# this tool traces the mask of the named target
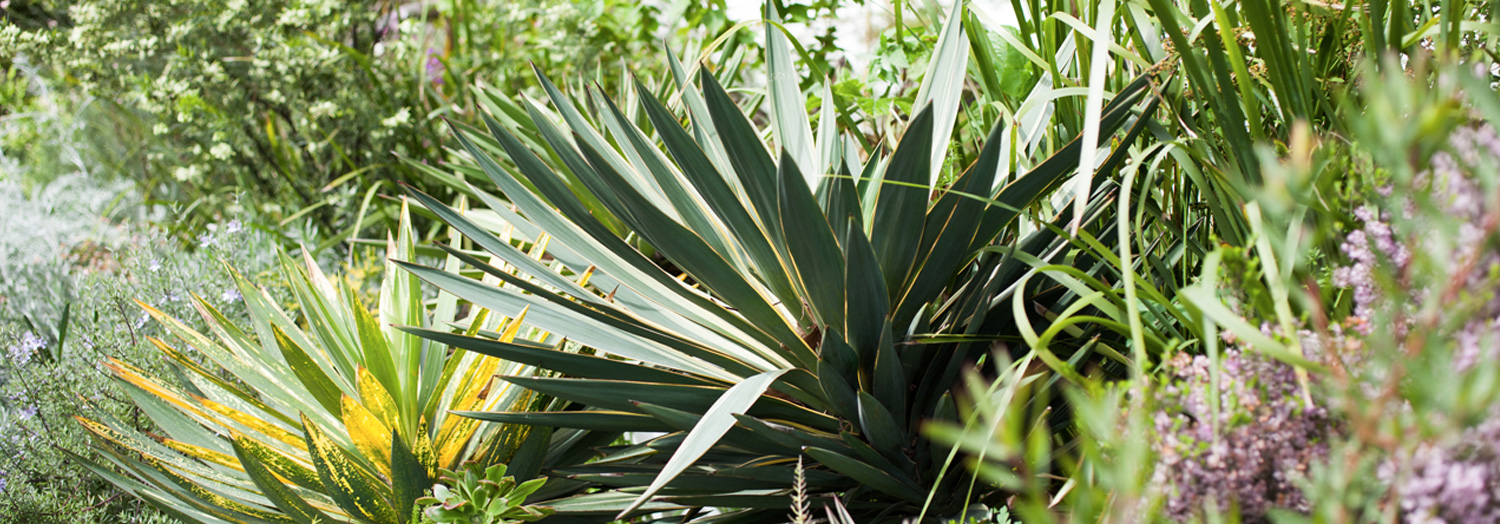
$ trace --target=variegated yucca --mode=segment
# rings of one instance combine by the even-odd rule
[[[232,324],[207,301],[194,295],[194,304],[211,330],[203,334],[147,305],[140,305],[177,340],[150,340],[183,371],[174,381],[148,376],[126,362],[111,360],[105,364],[162,433],[142,434],[120,420],[80,418],[114,468],[98,463],[91,467],[114,484],[185,521],[214,523],[281,522],[304,524],[355,521],[376,524],[404,524],[412,519],[414,501],[429,490],[438,470],[473,461],[492,463],[511,461],[527,436],[527,427],[489,424],[449,414],[453,410],[532,409],[539,407],[535,394],[490,379],[497,374],[532,374],[529,367],[427,341],[392,327],[396,325],[447,328],[459,309],[454,296],[441,293],[433,305],[424,304],[416,277],[387,262],[376,314],[361,303],[353,285],[328,278],[304,252],[305,265],[283,255],[281,270],[291,289],[300,320],[243,277],[233,274],[253,322],[246,329]],[[474,308],[466,318],[470,336],[483,331],[508,342],[517,335],[524,312],[505,320]],[[387,244],[388,257],[408,261],[416,254],[404,204],[400,230]],[[534,443],[526,453],[536,455],[540,446]]]
[[[843,126],[827,86],[815,131],[784,34],[767,24],[768,83],[764,100],[769,130],[761,130],[705,65],[696,77],[673,63],[686,123],[643,82],[625,109],[595,89],[571,97],[537,72],[551,105],[527,101],[486,119],[489,133],[454,131],[474,162],[503,198],[473,184],[465,190],[490,207],[485,213],[454,209],[414,190],[413,198],[479,247],[449,246],[464,263],[507,284],[496,287],[448,270],[401,262],[411,272],[477,306],[508,314],[529,311],[526,322],[592,351],[558,352],[521,339],[506,342],[438,330],[410,329],[432,340],[550,369],[557,377],[504,377],[507,381],[575,404],[570,410],[541,413],[510,411],[467,414],[493,421],[606,432],[662,432],[639,443],[601,448],[602,458],[549,465],[546,475],[575,483],[574,496],[538,501],[563,518],[599,521],[635,516],[652,521],[770,522],[785,518],[798,457],[807,459],[803,480],[810,495],[838,494],[861,523],[914,515],[953,516],[995,492],[965,490],[972,477],[947,466],[950,449],[926,440],[919,430],[928,419],[952,420],[958,413],[950,391],[962,372],[991,351],[993,341],[1037,336],[1012,322],[1012,295],[1039,319],[1101,305],[1095,296],[1025,278],[1062,262],[1094,264],[1093,254],[1078,255],[1055,226],[1080,223],[1080,234],[1094,232],[1119,189],[1111,180],[1156,107],[1146,75],[1119,87],[1091,126],[1100,140],[1086,147],[1081,137],[1034,159],[1046,116],[1020,115],[1026,129],[995,125],[975,162],[946,176],[947,153],[963,95],[967,45],[957,1],[917,96],[917,109],[892,150],[862,142],[863,134]],[[1123,359],[1112,320],[1060,326],[1076,366]],[[520,249],[535,240],[566,270],[541,265]],[[1081,220],[1074,220],[1068,198],[1049,199],[1071,178]],[[526,239],[493,238],[501,228],[524,232]],[[1045,92],[1034,108],[1049,108]]]

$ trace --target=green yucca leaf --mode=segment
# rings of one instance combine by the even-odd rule
[[[581,411],[538,412],[491,412],[461,411],[454,414],[487,421],[528,425],[608,431],[661,432],[675,430],[671,426],[649,415],[619,411],[585,410]]]
[[[790,256],[789,264],[808,303],[800,305],[809,309],[819,325],[843,325],[845,317],[845,294],[843,274],[844,260],[834,233],[810,192],[801,182],[799,170],[791,155],[784,151],[778,171],[779,213],[776,222],[782,230],[787,243],[786,250]]]
[[[885,278],[886,288],[892,292],[902,289],[902,284],[916,256],[927,207],[930,166],[930,145],[933,139],[933,106],[925,106],[912,120],[891,158],[876,198],[870,237],[871,244]]]
[[[685,132],[677,121],[660,101],[641,90],[640,101],[655,128],[685,177],[723,224],[750,261],[756,272],[779,300],[785,302],[796,296],[777,255],[760,228],[734,192],[728,181],[719,173],[702,148],[704,138],[694,139]],[[709,123],[694,119],[695,128]]]
[[[720,140],[725,149],[733,171],[751,203],[751,208],[772,246],[779,251],[785,244],[777,229],[769,226],[776,215],[776,168],[753,126],[740,111],[720,84],[707,70],[702,70],[699,77],[708,111],[720,136]]]
[[[942,174],[949,147],[948,137],[952,134],[962,100],[962,93],[969,61],[969,48],[965,34],[963,2],[955,2],[941,32],[914,102],[914,107],[926,107],[931,105],[935,120],[932,126],[932,136],[937,139],[927,146],[929,163],[926,172],[931,178],[920,181],[929,187],[936,187]]]
[[[805,173],[798,172],[809,190],[816,190],[828,166],[821,157],[815,153],[812,129],[806,112],[807,102],[799,82],[800,78],[792,61],[791,44],[786,36],[774,25],[767,23],[764,27],[765,43],[765,61],[769,73],[766,100],[768,104],[773,141],[792,161],[806,169]],[[781,17],[772,2],[765,2],[765,20],[771,22],[781,22]],[[824,98],[825,103],[831,105],[832,98]]]
[[[629,375],[636,380],[665,383],[691,385],[710,385],[714,383],[688,375],[669,372],[664,370],[591,355],[531,347],[490,339],[460,335],[438,330],[404,327],[405,331],[458,347],[510,361],[552,370],[571,376],[622,376]]]
[[[404,521],[408,515],[412,515],[416,500],[424,495],[432,486],[430,475],[430,458],[419,457],[414,450],[416,446],[406,441],[394,430],[391,434],[391,454],[390,459],[392,472],[391,481],[392,500],[394,503],[395,515]]]
[[[701,411],[702,417],[688,434],[679,448],[640,497],[615,518],[621,518],[646,502],[659,490],[676,477],[717,443],[722,436],[735,424],[734,414],[748,411],[761,397],[774,380],[783,374],[786,370],[772,370],[750,377],[726,390],[706,411]]]
[[[280,328],[272,326],[273,335],[288,365],[308,390],[328,413],[339,413],[340,397],[344,394],[311,359],[303,348],[295,344]]]
[[[826,465],[833,470],[845,475],[858,482],[884,493],[895,495],[909,502],[920,503],[926,495],[918,488],[903,482],[894,477],[888,472],[861,461],[830,451],[813,447],[808,447],[803,450],[807,455]]]
[[[167,436],[158,441],[112,419],[80,421],[123,474],[109,477],[138,497],[201,521],[300,522],[325,516],[374,524],[404,521],[436,468],[478,459],[491,448],[510,457],[514,449],[496,444],[515,431],[452,415],[448,411],[486,411],[513,407],[529,392],[503,384],[487,389],[480,376],[531,373],[533,368],[477,353],[449,352],[446,346],[379,322],[347,286],[336,286],[306,257],[304,269],[283,255],[281,268],[305,317],[296,322],[264,292],[234,273],[250,314],[253,331],[240,330],[199,296],[193,300],[214,338],[143,305],[172,334],[207,358],[191,358],[162,340],[150,341],[181,367],[182,387],[148,376],[123,362],[109,361],[105,366],[122,382],[129,397]],[[415,329],[432,324],[413,276],[389,262],[381,291],[381,320],[406,322]],[[477,331],[502,331],[507,344],[520,330],[520,320],[512,319],[502,328],[500,316],[476,309],[468,325]],[[410,258],[416,252],[408,228],[387,243],[391,258]],[[435,310],[457,313],[457,302],[450,294]],[[564,442],[558,452],[577,454]],[[450,257],[450,268],[462,261]]]

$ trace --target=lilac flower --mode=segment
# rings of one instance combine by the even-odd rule
[[[1431,335],[1446,339],[1454,350],[1451,365],[1458,373],[1500,357],[1500,295],[1495,274],[1500,270],[1500,250],[1493,241],[1489,222],[1498,212],[1484,181],[1500,163],[1500,137],[1492,126],[1458,129],[1449,139],[1450,150],[1434,153],[1427,170],[1417,175],[1410,192],[1387,191],[1387,196],[1425,195],[1434,209],[1420,211],[1413,201],[1398,202],[1397,206],[1411,221],[1393,228],[1392,215],[1364,207],[1354,213],[1361,226],[1348,234],[1341,248],[1352,264],[1334,271],[1334,284],[1354,290],[1355,319],[1368,328],[1370,320],[1383,313],[1392,318],[1413,318],[1423,305],[1451,289],[1462,290],[1478,300],[1443,306],[1455,326]],[[1500,409],[1450,443],[1423,443],[1394,457],[1381,468],[1380,478],[1394,487],[1404,522],[1500,522]],[[1386,293],[1374,281],[1377,274],[1398,275],[1399,288]],[[1409,320],[1386,328],[1398,338],[1419,324]],[[1454,221],[1457,227],[1446,227],[1444,222],[1433,223],[1428,215]],[[1422,253],[1425,265],[1416,265],[1411,253]]]
[[[218,243],[218,238],[213,232],[200,234],[197,239],[199,243],[199,247],[205,249],[215,247]]]
[[[1425,444],[1401,458],[1411,469],[1398,485],[1401,509],[1409,523],[1465,522],[1500,522],[1500,441],[1500,417],[1492,416],[1489,420],[1467,431],[1457,440],[1458,444],[1447,447],[1437,447]],[[1390,481],[1394,475],[1392,466],[1380,472],[1384,480]]]
[[[1393,230],[1390,212],[1380,213],[1368,206],[1354,211],[1361,226],[1348,234],[1340,248],[1352,264],[1333,271],[1333,284],[1354,290],[1354,323],[1366,336],[1377,314],[1414,310],[1444,287],[1472,290],[1493,289],[1491,268],[1500,268],[1500,251],[1488,243],[1486,221],[1493,212],[1477,176],[1500,161],[1500,137],[1492,126],[1476,128],[1460,128],[1448,140],[1453,152],[1441,151],[1433,155],[1428,169],[1415,178],[1415,186],[1429,194],[1439,216],[1459,221],[1455,234],[1445,234],[1431,224],[1411,223],[1401,233]],[[1451,337],[1456,345],[1453,366],[1458,371],[1466,370],[1482,360],[1500,358],[1500,316],[1500,293],[1467,313],[1471,319]],[[1400,276],[1412,271],[1412,251],[1427,253],[1447,278],[1439,278],[1432,289],[1417,287],[1402,290],[1403,300],[1387,300],[1375,278],[1377,272]],[[1408,325],[1389,326],[1397,337],[1404,335]],[[1405,210],[1408,217],[1416,212],[1414,205],[1407,201]]]
[[[1175,521],[1188,521],[1205,511],[1222,512],[1234,505],[1247,522],[1259,521],[1274,507],[1306,512],[1310,505],[1296,484],[1311,464],[1327,456],[1328,416],[1322,408],[1304,405],[1292,366],[1229,348],[1221,358],[1217,411],[1211,394],[1210,363],[1207,357],[1180,354],[1166,364],[1175,379],[1160,390],[1162,403],[1154,417],[1153,448],[1160,458],[1151,483],[1165,490],[1165,513]]]
[[[37,414],[38,410],[35,406],[28,406],[20,410],[19,414],[22,419],[28,419],[33,417]]]
[[[229,303],[238,302],[243,298],[239,290],[235,288],[229,288],[221,294],[220,299],[224,302]]]
[[[9,349],[9,358],[17,365],[23,365],[29,362],[33,354],[40,350],[45,349],[46,345],[45,341],[32,332],[28,331],[23,334],[19,343]]]
[[[243,230],[243,225],[239,220],[235,219],[231,220],[225,224],[223,232],[226,234],[235,234]]]
[[[433,49],[429,48],[427,52],[428,57],[425,64],[426,73],[434,86],[442,86],[444,79],[445,66],[437,55],[437,51]]]

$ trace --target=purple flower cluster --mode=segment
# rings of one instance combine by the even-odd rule
[[[1500,522],[1500,462],[1500,417],[1492,416],[1489,420],[1465,432],[1453,447],[1437,447],[1424,444],[1404,458],[1411,469],[1399,487],[1401,508],[1407,522],[1419,524],[1486,522]],[[1388,480],[1395,474],[1387,467],[1381,474]]]
[[[1500,137],[1492,126],[1458,129],[1449,139],[1450,151],[1434,153],[1428,169],[1413,179],[1415,190],[1404,195],[1426,197],[1424,207],[1411,200],[1397,203],[1409,221],[1398,224],[1393,233],[1391,214],[1362,209],[1355,213],[1362,226],[1348,235],[1341,248],[1353,264],[1334,272],[1334,284],[1354,290],[1356,325],[1367,326],[1382,312],[1403,322],[1387,328],[1399,338],[1418,325],[1411,317],[1426,300],[1457,301],[1451,308],[1445,301],[1444,314],[1458,315],[1451,324],[1431,326],[1443,332],[1433,334],[1452,343],[1454,371],[1463,372],[1482,362],[1493,362],[1500,357],[1500,249],[1491,241],[1500,223],[1500,205],[1482,182],[1500,166]],[[1500,522],[1500,412],[1492,412],[1486,421],[1466,431],[1452,444],[1425,443],[1397,455],[1382,468],[1381,479],[1394,485],[1405,522],[1420,523],[1455,522]],[[1401,300],[1385,296],[1375,279],[1376,274],[1395,275]],[[1424,254],[1420,265],[1412,252]]]
[[[1161,402],[1154,416],[1152,450],[1159,456],[1152,483],[1164,490],[1165,513],[1176,522],[1188,521],[1206,511],[1221,512],[1235,508],[1245,522],[1260,522],[1273,507],[1304,511],[1310,506],[1296,483],[1305,475],[1310,464],[1322,460],[1327,455],[1328,416],[1324,409],[1303,404],[1300,385],[1291,366],[1229,348],[1220,359],[1216,410],[1212,393],[1211,364],[1207,357],[1179,354],[1165,364],[1174,379],[1157,394]]]
[[[1368,206],[1354,212],[1362,227],[1348,234],[1340,248],[1353,264],[1334,270],[1333,284],[1354,290],[1355,324],[1361,326],[1361,334],[1369,335],[1369,325],[1380,309],[1413,306],[1446,289],[1456,289],[1491,294],[1472,312],[1470,320],[1452,337],[1456,344],[1454,367],[1461,372],[1482,360],[1500,357],[1495,341],[1500,333],[1500,294],[1494,293],[1496,284],[1490,270],[1500,268],[1500,251],[1487,244],[1498,211],[1475,176],[1500,165],[1500,137],[1493,127],[1462,128],[1454,132],[1449,141],[1452,152],[1441,151],[1434,154],[1428,170],[1420,174],[1414,182],[1417,187],[1427,189],[1436,215],[1459,222],[1454,234],[1444,234],[1432,224],[1411,223],[1411,229],[1422,229],[1405,235],[1393,231],[1389,211],[1380,215]],[[1385,300],[1375,277],[1377,270],[1392,275],[1407,275],[1412,269],[1412,250],[1407,244],[1428,255],[1448,278],[1417,279],[1423,281],[1434,281],[1439,287],[1428,289],[1417,287],[1404,290],[1405,301]],[[1415,205],[1407,201],[1404,212],[1408,217],[1416,214]],[[1407,325],[1391,326],[1397,336],[1404,335]]]
[[[434,86],[441,86],[444,81],[444,75],[445,67],[436,50],[430,48],[426,51],[428,57],[425,63],[425,70],[428,77]]]
[[[1367,321],[1374,316],[1376,304],[1380,301],[1380,290],[1373,273],[1381,267],[1381,257],[1397,268],[1404,269],[1410,262],[1411,256],[1405,245],[1397,241],[1388,222],[1376,216],[1376,211],[1368,205],[1355,210],[1355,216],[1362,224],[1362,228],[1349,233],[1341,246],[1341,250],[1353,262],[1350,266],[1336,269],[1333,274],[1333,283],[1340,287],[1351,288],[1354,292],[1355,316]],[[1369,334],[1369,322],[1362,322],[1360,330],[1361,334]]]
[[[9,349],[8,354],[13,364],[18,366],[28,363],[34,354],[46,347],[46,343],[43,339],[32,332],[28,331],[23,334],[19,343]]]

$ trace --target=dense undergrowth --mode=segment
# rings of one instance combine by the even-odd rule
[[[1500,520],[1500,298],[1500,58],[1494,1],[1388,2],[1014,1],[998,10],[938,3],[772,2],[738,20],[728,3],[500,2],[51,2],[1,2],[0,179],[0,516],[24,522],[785,522],[1486,522]]]

